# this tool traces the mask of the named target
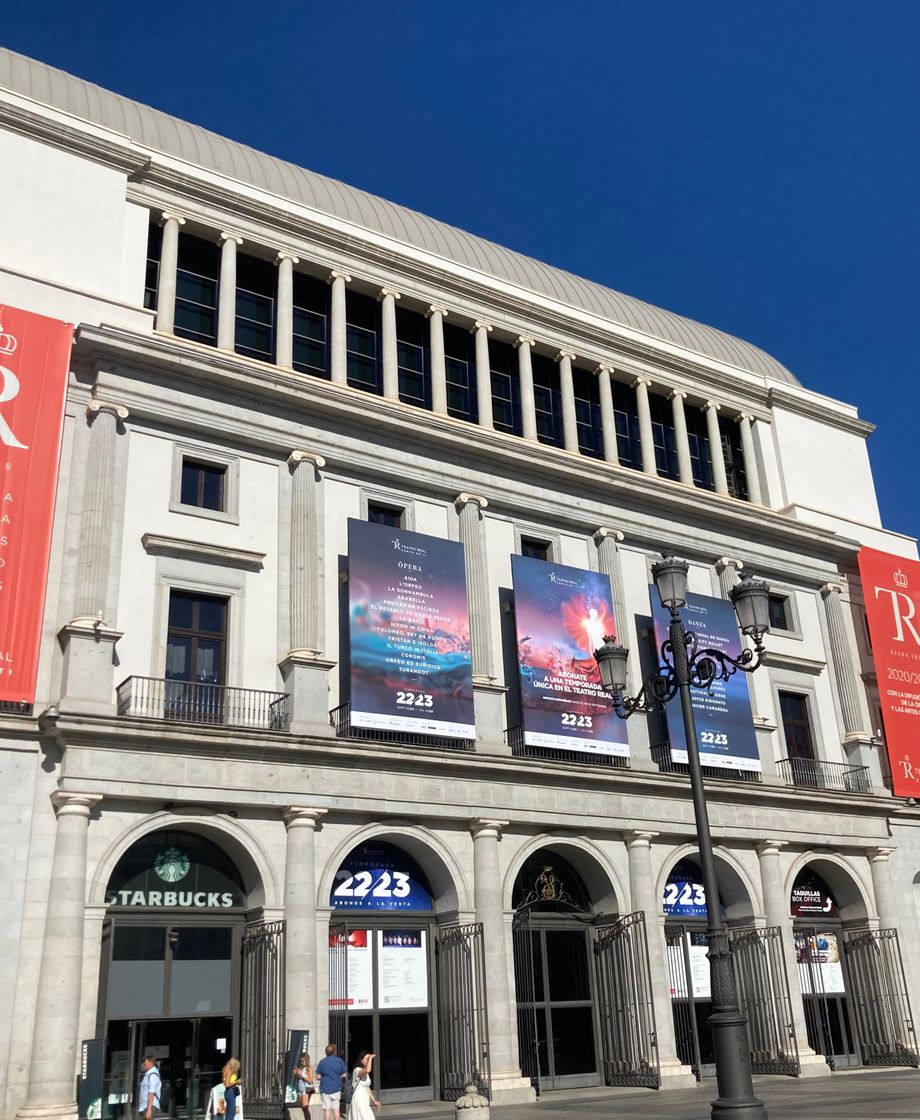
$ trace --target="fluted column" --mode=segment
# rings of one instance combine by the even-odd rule
[[[537,441],[536,409],[531,356],[532,348],[535,344],[535,340],[525,336],[520,336],[515,343],[518,353],[519,380],[522,416],[522,429],[524,438],[533,441]]]
[[[491,373],[488,339],[488,335],[492,329],[491,325],[477,320],[473,325],[472,330],[475,336],[475,354],[478,420],[479,426],[489,429],[493,428]]]
[[[650,379],[642,377],[637,377],[632,384],[635,389],[639,427],[642,464],[643,472],[657,477],[657,468],[648,392],[648,388],[651,383]]]
[[[593,535],[598,553],[598,571],[607,575],[610,580],[618,644],[628,648],[629,638],[626,621],[625,598],[618,548],[618,543],[624,539],[624,535],[620,530],[609,527],[599,527]]]
[[[463,492],[454,500],[459,518],[459,538],[464,546],[466,575],[470,619],[472,666],[474,678],[494,679],[492,643],[491,636],[492,626],[485,533],[482,512],[488,505],[487,499],[479,495]]]
[[[740,578],[740,574],[743,569],[743,561],[734,557],[723,556],[718,559],[715,564],[719,578],[721,595],[723,599],[730,599],[730,593]]]
[[[280,366],[291,367],[293,363],[293,265],[300,262],[298,257],[285,251],[278,251],[275,260],[278,270],[275,332],[276,336],[275,341],[276,363]]]
[[[752,428],[755,418],[750,414],[741,413],[738,418],[749,500],[753,503],[762,504],[762,495],[759,472],[753,439]]]
[[[76,574],[75,615],[77,619],[88,619],[93,622],[103,619],[106,612],[114,509],[115,465],[118,424],[127,419],[129,413],[127,407],[94,398],[86,408],[90,427],[80,530],[79,555]]]
[[[575,354],[560,350],[556,356],[559,367],[564,443],[565,450],[578,453],[579,448],[572,365]]]
[[[729,494],[718,416],[720,405],[712,401],[707,401],[705,407],[708,439],[710,447],[710,454],[713,482],[716,492],[725,495]]]
[[[177,286],[178,248],[180,227],[185,224],[185,218],[165,211],[161,214],[162,232],[160,259],[158,273],[156,320],[156,330],[166,332],[172,332],[174,327]]]
[[[321,648],[319,579],[320,575],[318,508],[319,471],[325,466],[324,457],[299,449],[293,451],[287,459],[292,477],[290,558],[290,646],[292,650],[317,650]]]
[[[396,325],[396,300],[400,298],[400,294],[392,289],[384,287],[380,291],[381,313],[382,365],[383,375],[383,396],[394,401],[399,399],[398,366],[398,359]]]
[[[859,685],[856,669],[847,636],[840,597],[844,589],[839,583],[827,583],[821,589],[821,593],[829,637],[830,649],[839,702],[843,720],[845,735],[868,739],[872,735],[864,727],[858,693]]]
[[[230,350],[235,349],[236,297],[237,286],[236,277],[236,259],[237,249],[244,241],[238,235],[224,231],[220,234],[221,258],[219,279],[218,304],[217,347]]]
[[[611,382],[612,368],[600,363],[595,369],[598,380],[599,396],[602,426],[602,432],[605,462],[619,464],[618,445],[616,430],[616,424]]]
[[[351,279],[349,274],[339,271],[332,271],[328,280],[331,286],[330,313],[330,375],[332,383],[347,384],[347,338],[346,285]]]
[[[443,320],[449,314],[446,308],[436,305],[431,305],[426,313],[429,319],[432,402],[432,412],[444,415],[448,415],[448,403]]]
[[[897,900],[891,877],[890,856],[897,849],[893,847],[879,847],[867,850],[869,860],[877,915],[880,929],[897,929],[899,925]]]
[[[79,1016],[83,961],[83,941],[85,917],[88,825],[93,808],[101,799],[101,795],[57,791],[51,797],[57,817],[35,1009],[32,1053],[26,1102],[17,1115],[22,1118],[59,1117],[76,1118],[75,1085],[76,1056],[79,1039]]]
[[[287,836],[284,893],[285,925],[285,1010],[286,1026],[288,1030],[309,1029],[311,1039],[318,1038],[326,1023],[318,1023],[317,956],[315,834],[327,810],[300,806],[289,808],[284,815]]]
[[[681,483],[692,486],[694,482],[691,456],[684,408],[684,404],[687,394],[680,390],[674,390],[670,395],[676,448],[678,461],[679,479]]]

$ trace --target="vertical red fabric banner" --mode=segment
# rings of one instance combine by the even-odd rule
[[[66,392],[73,330],[72,325],[0,303],[0,701],[34,702]]]
[[[920,563],[868,548],[862,548],[859,554],[859,563],[878,684],[893,791],[897,796],[920,797]]]

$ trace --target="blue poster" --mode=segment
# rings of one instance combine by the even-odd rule
[[[475,739],[470,633],[463,545],[456,542],[353,519],[349,521],[349,600],[351,679],[350,716],[352,726],[465,739]]]
[[[760,772],[761,766],[755,735],[747,678],[739,671],[727,681],[715,681],[708,690],[695,688],[691,690],[700,761],[703,766]],[[736,659],[743,650],[733,605],[730,601],[689,592],[682,616],[685,627],[697,634],[699,648],[714,648]],[[665,707],[672,761],[680,763],[688,763],[687,747],[680,703],[677,697]],[[649,589],[658,650],[667,637],[671,614],[661,606],[657,591],[653,585]]]
[[[606,575],[516,555],[512,557],[512,568],[524,738],[525,744],[577,752],[629,756],[625,722],[614,715],[609,697],[603,690],[593,652],[603,645],[604,636],[616,634],[609,580]]]
[[[330,904],[334,909],[377,910],[429,910],[433,908],[431,895],[422,873],[413,860],[399,849],[388,844],[370,842],[353,850],[337,871],[330,898]]]
[[[700,868],[689,862],[677,862],[669,874],[663,894],[663,912],[668,916],[686,918],[707,918],[706,895]]]

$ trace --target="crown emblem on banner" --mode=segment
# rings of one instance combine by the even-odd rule
[[[2,323],[0,323],[0,353],[5,354],[12,354],[16,351],[18,343],[16,337],[9,333],[4,333]]]
[[[897,586],[906,588],[908,585],[908,577],[899,569],[893,573],[893,580]]]

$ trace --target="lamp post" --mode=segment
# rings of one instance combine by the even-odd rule
[[[713,1011],[709,1019],[715,1059],[719,1098],[712,1102],[711,1120],[767,1120],[766,1106],[753,1093],[746,1015],[740,1009],[722,912],[692,704],[691,688],[708,689],[715,681],[726,680],[737,672],[754,672],[761,664],[764,656],[763,635],[769,630],[768,585],[745,574],[730,594],[742,633],[754,640],[754,649],[745,648],[737,659],[719,649],[699,648],[697,635],[685,629],[680,612],[687,602],[688,562],[667,555],[652,566],[652,573],[662,606],[670,612],[669,637],[662,645],[658,669],[645,681],[636,697],[626,696],[628,650],[606,636],[603,647],[595,653],[603,687],[612,696],[615,713],[625,720],[637,712],[657,710],[679,695],[682,710],[699,853],[707,904],[708,944]]]

